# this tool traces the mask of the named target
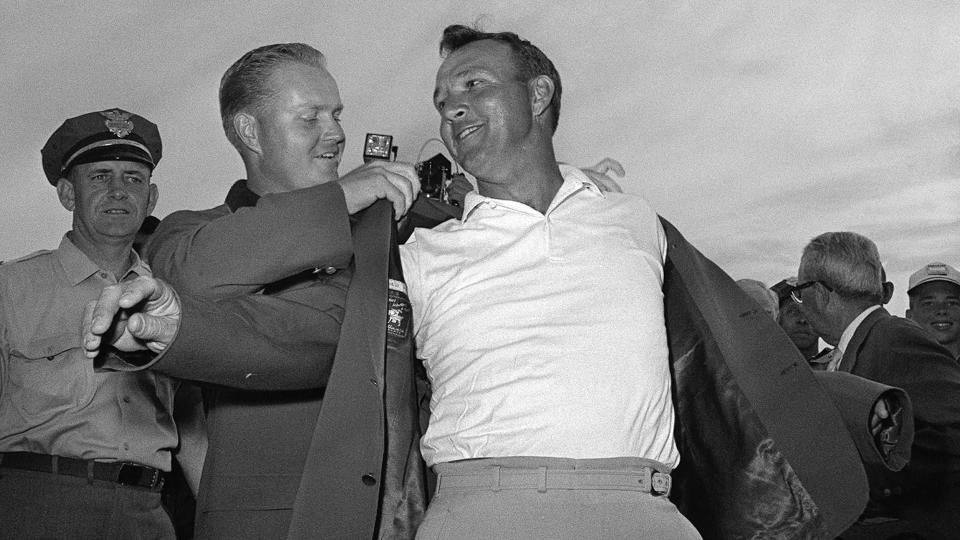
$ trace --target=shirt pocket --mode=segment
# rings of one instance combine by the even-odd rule
[[[77,344],[77,332],[36,338],[28,341],[11,353],[8,375],[9,400],[28,418],[48,418],[58,413],[81,408],[89,404],[94,397],[95,385],[92,361],[84,356]]]

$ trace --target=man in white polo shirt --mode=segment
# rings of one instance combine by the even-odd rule
[[[667,242],[657,216],[642,198],[603,192],[582,171],[556,163],[551,142],[560,103],[560,80],[551,62],[537,48],[511,34],[483,34],[464,27],[448,27],[441,45],[447,56],[438,73],[434,100],[441,117],[441,136],[454,158],[477,179],[479,192],[467,195],[462,221],[450,221],[432,230],[418,229],[401,253],[413,311],[416,342],[433,387],[430,424],[421,444],[426,462],[438,472],[438,491],[418,536],[426,538],[497,537],[657,537],[700,538],[698,533],[669,500],[670,472],[678,463],[661,287]]]

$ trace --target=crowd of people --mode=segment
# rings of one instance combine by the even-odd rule
[[[157,223],[148,221],[160,191],[150,179],[163,154],[158,127],[138,114],[114,108],[71,117],[53,132],[41,153],[44,173],[73,222],[58,248],[0,264],[0,536],[15,538],[741,538],[950,538],[960,522],[954,510],[960,502],[960,272],[935,261],[909,277],[907,320],[882,308],[891,295],[874,242],[854,232],[828,232],[814,238],[798,256],[798,275],[769,287],[753,279],[735,283],[638,196],[621,193],[599,164],[593,171],[558,163],[552,140],[560,118],[561,75],[542,50],[511,32],[490,33],[454,24],[444,31],[433,99],[447,151],[477,183],[456,205],[419,198],[420,182],[413,164],[375,159],[341,176],[339,166],[345,144],[339,89],[319,50],[297,42],[251,49],[225,71],[219,93],[223,129],[247,171],[215,209],[174,212]],[[196,512],[168,514],[161,496],[174,482],[174,461],[196,501]],[[413,215],[433,223],[398,241],[396,223]]]

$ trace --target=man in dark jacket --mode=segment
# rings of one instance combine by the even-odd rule
[[[350,221],[377,199],[389,199],[397,216],[404,214],[418,194],[419,180],[411,164],[375,160],[341,177],[337,174],[346,138],[339,122],[342,108],[337,84],[326,68],[322,54],[308,45],[294,43],[263,46],[246,53],[226,71],[220,83],[220,107],[225,133],[244,161],[247,177],[234,183],[223,205],[204,211],[177,211],[163,220],[143,250],[158,275],[176,286],[185,307],[183,319],[199,323],[185,324],[163,354],[138,367],[217,385],[209,393],[209,446],[198,497],[197,535],[218,538],[286,538],[292,519],[319,519],[309,534],[371,537],[379,521],[386,535],[397,507],[408,503],[404,498],[385,498],[394,508],[377,509],[385,478],[393,470],[383,471],[385,444],[400,446],[396,452],[410,451],[414,435],[407,425],[388,438],[395,415],[385,424],[384,400],[401,397],[383,389],[392,372],[384,367],[383,334],[387,317],[368,316],[359,327],[341,331],[354,273],[369,271],[354,260],[358,236]],[[329,383],[335,352],[345,339],[378,338],[382,344],[341,347],[341,354],[354,354],[354,373],[370,375],[341,384]],[[307,482],[326,482],[327,492],[316,498],[302,498],[305,469],[313,470]],[[336,456],[315,446],[353,438],[355,444]],[[330,418],[343,420],[347,427],[315,434]],[[369,295],[387,284],[387,275],[366,285]],[[415,500],[418,485],[404,485],[402,473],[398,487],[411,489]],[[423,507],[423,496],[410,505]]]
[[[872,505],[862,522],[843,536],[881,538],[902,531],[918,532],[925,538],[954,538],[960,522],[956,509],[960,503],[960,395],[960,367],[948,351],[915,322],[889,315],[880,303],[883,298],[879,255],[875,243],[853,232],[829,232],[817,236],[804,249],[794,294],[812,327],[838,351],[828,369],[850,373],[906,390],[913,403],[915,435],[910,464],[898,473],[869,469]]]

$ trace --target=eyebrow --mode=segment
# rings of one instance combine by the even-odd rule
[[[465,77],[476,71],[484,71],[484,69],[473,66],[467,66],[452,75],[452,79],[460,79]],[[439,93],[439,88],[435,88],[433,95],[433,100],[435,103]]]

